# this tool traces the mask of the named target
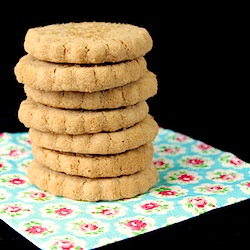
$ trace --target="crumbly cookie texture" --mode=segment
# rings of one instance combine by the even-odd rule
[[[35,145],[42,147],[59,151],[66,152],[89,154],[115,154],[124,152],[138,147],[154,140],[158,133],[158,124],[150,114],[147,114],[146,118],[140,122],[126,129],[119,130],[114,132],[102,132],[98,133],[77,135],[57,134],[48,132],[43,132],[30,127],[29,131],[29,135],[31,142]]]
[[[27,128],[31,128],[31,127],[44,132],[52,132],[60,134],[69,134],[74,135],[88,133],[96,133],[105,131],[110,132],[129,127],[143,120],[147,115],[149,111],[149,107],[145,100],[139,103],[122,108],[97,111],[73,110],[62,109],[54,108],[35,102],[31,99],[27,98],[21,102],[18,112],[18,118]]]
[[[134,59],[144,55],[152,49],[153,43],[152,39],[149,33],[145,28],[136,26],[131,24],[102,22],[81,22],[77,23],[71,22],[69,23],[53,24],[41,27],[30,28],[25,35],[24,46],[25,51],[31,55],[41,60],[60,63],[94,64],[108,62],[117,62]]]
[[[115,177],[123,175],[128,175],[133,174],[144,169],[151,162],[153,158],[154,149],[152,143],[147,143],[135,149],[129,150],[123,153],[110,155],[89,155],[61,152],[53,150],[47,149],[33,145],[32,150],[33,155],[35,160],[39,163],[55,171],[63,172],[70,175],[75,175],[87,177],[91,178],[110,177]]]
[[[113,88],[106,90],[89,93],[90,92],[82,92],[60,91],[49,91],[39,90],[32,87],[28,85],[24,84],[24,90],[27,96],[31,98],[35,101],[52,107],[70,109],[85,109],[89,110],[106,109],[110,109],[117,108],[125,106],[133,105],[139,102],[144,101],[152,97],[157,94],[158,88],[158,84],[157,79],[155,74],[149,71],[147,71],[141,78],[134,82],[127,84],[123,86]]]
[[[30,182],[43,190],[47,191],[56,196],[61,196],[75,200],[94,201],[106,200],[108,201],[117,200],[125,198],[131,198],[135,196],[146,192],[158,182],[158,172],[152,162],[143,170],[131,175],[126,175],[118,177],[102,178],[88,178],[84,177],[67,175],[67,174],[54,171],[38,163],[33,159],[27,168],[27,176]]]
[[[143,57],[128,61],[111,64],[93,65],[65,64],[52,63],[39,60],[29,55],[25,55],[19,59],[19,60],[15,66],[14,71],[16,78],[19,83],[26,84],[35,88],[47,91],[67,91],[94,92],[124,85],[137,80],[145,74],[147,70],[147,64],[145,58]]]

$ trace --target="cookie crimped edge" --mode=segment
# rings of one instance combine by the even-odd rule
[[[152,143],[147,143],[135,149],[129,150],[123,153],[110,155],[89,155],[61,152],[40,147],[33,145],[32,148],[32,153],[36,161],[41,164],[55,171],[63,172],[70,175],[76,175],[90,178],[109,177],[117,177],[123,175],[128,175],[133,174],[144,169],[148,163],[152,161],[154,152],[154,148]]]
[[[58,91],[49,91],[39,90],[28,85],[24,83],[24,89],[26,96],[31,98],[35,101],[52,107],[70,109],[85,109],[90,110],[105,109],[109,109],[118,108],[126,106],[133,105],[139,102],[144,101],[156,95],[158,90],[158,82],[155,74],[151,71],[147,71],[143,76],[136,81],[127,84],[123,86],[112,88],[107,90],[92,92],[91,93],[87,92]]]
[[[132,149],[137,148],[142,145],[153,141],[157,135],[159,130],[158,124],[150,114],[147,114],[146,118],[145,118],[140,122],[128,128],[113,132],[104,132],[89,134],[75,135],[59,134],[47,132],[43,132],[32,128],[29,129],[29,136],[32,143],[38,146],[59,151],[66,152],[89,154],[112,154],[121,153]]]
[[[30,28],[26,33],[24,41],[24,48],[27,53],[41,60],[59,63],[98,64],[108,62],[117,62],[134,59],[143,56],[151,50],[153,45],[153,40],[149,33],[145,28],[125,23],[93,22],[81,22],[77,23],[71,22],[70,23],[54,24],[38,27]],[[91,33],[91,36],[85,36],[86,32],[81,34],[77,33],[76,28],[80,30],[88,26],[86,30],[90,29]],[[99,37],[92,37],[96,30],[100,30],[103,34]],[[73,35],[67,34],[73,31],[76,31]]]
[[[27,54],[20,58],[14,68],[14,73],[18,82],[41,90],[50,91],[70,91],[89,92],[93,92],[108,89],[115,87],[122,86],[137,80],[145,74],[147,70],[147,63],[144,57],[142,57],[132,60],[112,64],[94,65],[63,64],[59,64],[41,61]]]
[[[69,134],[74,135],[87,133],[110,132],[129,127],[143,120],[147,115],[149,111],[149,107],[146,101],[143,101],[139,103],[122,108],[97,111],[75,110],[60,109],[51,107],[35,102],[32,99],[28,98],[21,102],[18,112],[18,118],[27,128],[31,128],[31,127],[44,132],[52,132],[60,134]]]
[[[33,159],[27,168],[27,177],[30,182],[42,190],[46,191],[56,196],[60,196],[74,200],[91,201],[99,201],[104,200],[109,201],[118,200],[126,198],[131,198],[145,193],[157,183],[159,175],[157,170],[152,162],[143,170],[131,175],[126,175],[118,177],[102,178],[90,178],[70,175],[52,170],[38,163]]]

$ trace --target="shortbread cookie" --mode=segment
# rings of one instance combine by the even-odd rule
[[[128,61],[110,64],[92,65],[62,64],[41,61],[29,55],[25,55],[19,59],[19,60],[15,66],[14,71],[16,78],[19,83],[26,84],[35,88],[47,91],[68,91],[91,92],[103,90],[124,85],[137,80],[145,74],[147,70],[147,64],[145,58],[143,57]]]
[[[117,200],[125,198],[131,198],[146,192],[157,183],[159,175],[157,170],[152,162],[143,170],[131,175],[126,175],[118,177],[102,178],[91,178],[67,175],[67,174],[54,171],[38,163],[33,159],[27,168],[27,176],[30,182],[42,190],[47,191],[53,195],[60,196],[74,200],[93,201],[107,200],[108,201]]]
[[[139,103],[122,108],[116,109],[109,109],[97,111],[75,110],[60,109],[47,106],[36,102],[28,98],[21,102],[18,112],[19,121],[23,123],[27,128],[31,128],[31,127],[44,132],[52,132],[60,134],[69,134],[74,135],[88,133],[96,133],[104,131],[110,132],[129,127],[143,120],[147,115],[149,111],[149,107],[145,100]]]
[[[80,153],[85,154],[115,154],[125,152],[125,151],[137,148],[142,145],[153,141],[158,133],[158,124],[150,114],[147,114],[146,118],[140,122],[131,127],[117,131],[113,132],[103,132],[91,134],[73,135],[62,134],[58,134],[47,132],[43,132],[30,127],[29,131],[29,135],[31,142],[35,145],[46,148],[64,152]]]
[[[45,91],[36,89],[28,85],[24,84],[24,90],[27,96],[31,98],[35,101],[52,107],[70,109],[85,109],[90,110],[119,108],[120,107],[132,105],[145,100],[157,94],[158,86],[156,75],[148,70],[141,78],[134,82],[125,85],[120,87],[113,88],[106,90],[89,93],[90,92],[82,92],[60,91]]]
[[[97,64],[105,62],[116,62],[134,59],[144,55],[152,49],[153,43],[151,36],[145,28],[136,26],[131,24],[100,22],[84,22],[72,23],[53,24],[41,27],[30,28],[26,34],[24,42],[24,48],[26,52],[35,57],[42,60],[60,63]]]
[[[154,151],[152,142],[147,144],[143,145],[138,148],[131,150],[129,150],[123,153],[110,155],[89,155],[69,153],[52,150],[39,147],[33,145],[32,150],[33,155],[35,160],[39,163],[53,170],[66,173],[65,174],[82,176],[91,178],[108,177],[115,177],[123,175],[128,175],[133,174],[144,169],[152,160]]]

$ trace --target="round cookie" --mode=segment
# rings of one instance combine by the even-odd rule
[[[69,134],[74,135],[88,133],[96,133],[104,131],[110,132],[129,127],[143,120],[147,115],[149,111],[148,104],[144,101],[123,108],[103,110],[97,111],[75,110],[60,109],[47,106],[36,102],[29,98],[27,98],[21,102],[18,112],[19,121],[23,123],[26,127],[31,128],[31,127],[44,132],[52,132],[60,134]]]
[[[142,145],[154,140],[158,133],[158,124],[150,114],[147,114],[146,118],[140,122],[128,128],[113,132],[103,132],[91,134],[73,135],[62,134],[58,134],[47,132],[43,132],[30,127],[29,131],[29,135],[31,142],[35,145],[46,148],[64,152],[80,153],[85,154],[115,154],[125,152],[125,151],[137,148]]]
[[[30,28],[27,32],[24,41],[24,48],[27,53],[41,60],[60,63],[97,64],[107,62],[117,62],[134,59],[144,55],[152,49],[153,43],[151,36],[145,28],[136,26],[131,24],[102,22],[71,22],[69,23],[63,23],[53,24],[41,27]]]
[[[56,91],[49,91],[39,90],[32,87],[28,85],[24,84],[24,90],[27,96],[31,98],[35,101],[52,107],[70,109],[85,109],[90,110],[119,108],[120,107],[132,105],[145,100],[157,94],[158,84],[157,79],[155,74],[149,71],[147,71],[143,76],[136,81],[122,86],[113,88],[106,90],[89,93],[89,92]]]
[[[42,190],[47,191],[53,195],[58,196],[62,196],[69,199],[87,201],[98,201],[102,200],[111,201],[126,198],[131,198],[146,192],[157,183],[159,175],[157,170],[152,162],[143,170],[131,175],[126,175],[118,177],[102,178],[89,178],[69,175],[52,170],[40,164],[34,160],[27,166],[27,176],[30,182]]]
[[[135,149],[129,150],[123,153],[110,155],[89,155],[69,153],[52,150],[39,147],[33,145],[32,150],[33,155],[35,160],[39,163],[55,171],[62,172],[71,175],[75,175],[82,176],[90,178],[109,177],[115,177],[123,175],[128,175],[133,174],[144,169],[152,160],[154,151],[152,143],[147,143]]]
[[[145,58],[141,57],[133,60],[110,64],[90,65],[66,64],[61,64],[41,61],[29,55],[25,55],[19,59],[19,60],[15,66],[14,71],[16,78],[19,83],[26,84],[35,88],[47,91],[67,91],[94,92],[124,85],[137,80],[145,74],[147,70],[147,64]]]

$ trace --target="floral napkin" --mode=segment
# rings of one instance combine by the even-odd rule
[[[159,172],[159,179],[156,185],[146,193],[130,199],[108,202],[91,202],[75,201],[61,197],[56,197],[30,184],[26,176],[26,167],[33,158],[31,151],[31,145],[27,132],[17,133],[0,133],[0,218],[15,230],[41,249],[91,249],[109,244],[165,227],[169,225],[183,221],[211,210],[229,205],[250,198],[250,164],[243,161],[232,153],[222,151],[210,145],[169,129],[159,128],[159,132],[154,142],[155,151],[154,158],[154,163]]]

